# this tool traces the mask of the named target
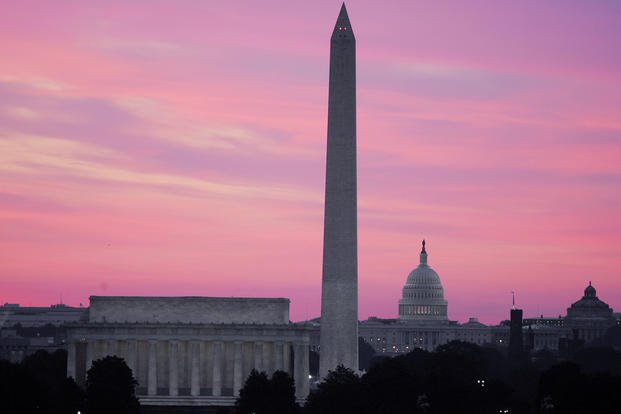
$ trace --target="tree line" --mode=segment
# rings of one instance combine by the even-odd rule
[[[510,359],[498,350],[460,341],[454,341],[429,352],[418,349],[404,355],[390,358],[373,358],[368,371],[362,375],[340,366],[319,383],[314,385],[304,405],[282,409],[253,400],[254,395],[266,395],[257,391],[255,381],[247,381],[238,400],[238,414],[284,413],[317,414],[385,414],[400,413],[423,414],[464,414],[529,413],[560,414],[621,413],[621,353],[610,347],[592,347],[579,350],[570,359],[558,360],[552,352],[542,351]]]
[[[131,370],[122,358],[110,356],[94,361],[87,374],[86,387],[82,388],[71,378],[66,377],[67,353],[63,349],[52,353],[38,351],[27,357],[19,364],[0,359],[0,414],[27,414],[31,413],[52,414],[74,414],[78,413],[99,414],[138,414],[141,408],[135,394],[136,381]]]
[[[394,413],[433,414],[541,413],[546,414],[621,413],[621,352],[605,345],[580,349],[568,359],[560,360],[550,351],[542,351],[511,359],[498,350],[455,340],[430,352],[417,349],[407,354],[390,358],[376,356],[370,360],[368,369],[363,375],[339,366],[320,382],[312,385],[307,401],[295,401],[295,382],[288,373],[277,371],[271,375],[253,370],[245,382],[234,407],[224,408],[219,411],[242,414],[384,414]],[[136,381],[131,370],[122,358],[110,356],[94,361],[87,373],[85,388],[78,386],[72,378],[66,378],[66,351],[52,352],[39,351],[17,364],[0,359],[0,413],[101,414],[105,413],[138,414],[141,406],[135,394]]]

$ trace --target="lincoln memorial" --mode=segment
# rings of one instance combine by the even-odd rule
[[[142,405],[206,406],[213,405],[232,405],[252,368],[270,374],[280,369],[291,374],[295,382],[297,398],[305,398],[309,391],[309,340],[311,328],[303,324],[294,324],[289,321],[289,299],[279,298],[168,297],[113,297],[91,296],[88,314],[85,321],[68,325],[68,376],[74,377],[78,383],[84,384],[92,361],[112,354],[124,358],[138,382],[137,393]]]

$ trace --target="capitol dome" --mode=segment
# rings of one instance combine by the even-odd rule
[[[403,296],[399,303],[399,320],[447,320],[447,302],[444,298],[444,291],[439,276],[427,263],[427,253],[425,247],[425,242],[423,239],[419,266],[409,274],[405,285],[403,289]]]

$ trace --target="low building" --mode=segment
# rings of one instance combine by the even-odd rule
[[[444,290],[439,275],[428,263],[428,255],[425,241],[423,241],[418,266],[408,274],[399,303],[398,319],[383,319],[372,317],[359,323],[359,335],[373,347],[377,353],[391,355],[407,353],[417,348],[432,351],[439,346],[454,340],[458,340],[475,343],[480,345],[489,344],[492,340],[491,330],[489,326],[481,323],[475,318],[471,318],[467,323],[461,324],[449,320],[447,314],[448,304],[444,296]]]
[[[72,307],[62,304],[58,304],[47,307],[22,307],[18,304],[12,304],[6,303],[0,307],[0,328],[11,328],[17,325],[24,327],[39,327],[47,325],[60,326],[70,322],[76,322],[83,318],[86,311],[85,307]]]
[[[8,360],[15,363],[20,362],[27,356],[39,350],[51,352],[61,349],[66,349],[66,333],[65,324],[78,321],[84,317],[87,309],[83,307],[70,307],[63,304],[53,305],[49,307],[22,307],[17,304],[6,304],[0,307],[0,358]]]
[[[540,324],[524,325],[524,339],[526,350],[535,351],[545,350],[554,351],[559,350],[560,344],[564,341],[568,341],[571,337],[571,332],[567,329],[561,326],[548,326]]]
[[[556,327],[561,328],[565,326],[565,320],[560,314],[558,318],[550,317],[544,317],[542,314],[540,317],[534,318],[523,318],[523,326],[535,326],[552,327]]]
[[[232,406],[239,391],[252,368],[272,374],[276,370],[283,370],[291,374],[295,381],[297,398],[305,398],[309,391],[309,333],[312,328],[303,324],[292,324],[289,320],[289,300],[281,298],[146,297],[104,297],[92,296],[87,322],[67,324],[68,360],[68,376],[74,377],[78,383],[84,383],[87,371],[94,360],[110,355],[116,355],[125,359],[138,382],[137,393],[142,406]]]

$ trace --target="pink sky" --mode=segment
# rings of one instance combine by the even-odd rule
[[[0,16],[0,302],[47,306],[60,300],[70,305],[88,302],[89,295],[177,295],[289,297],[293,321],[318,316],[320,309],[323,208],[327,109],[329,38],[341,4],[336,1],[173,1],[10,2]],[[449,318],[462,321],[473,315],[488,323],[507,318],[513,289],[526,316],[563,314],[591,279],[602,300],[621,311],[621,52],[621,4],[617,1],[443,2],[351,1],[347,5],[358,44],[359,309],[361,319],[371,315],[394,318],[406,275],[417,265],[421,239],[427,238],[430,265],[440,274],[449,304]]]

